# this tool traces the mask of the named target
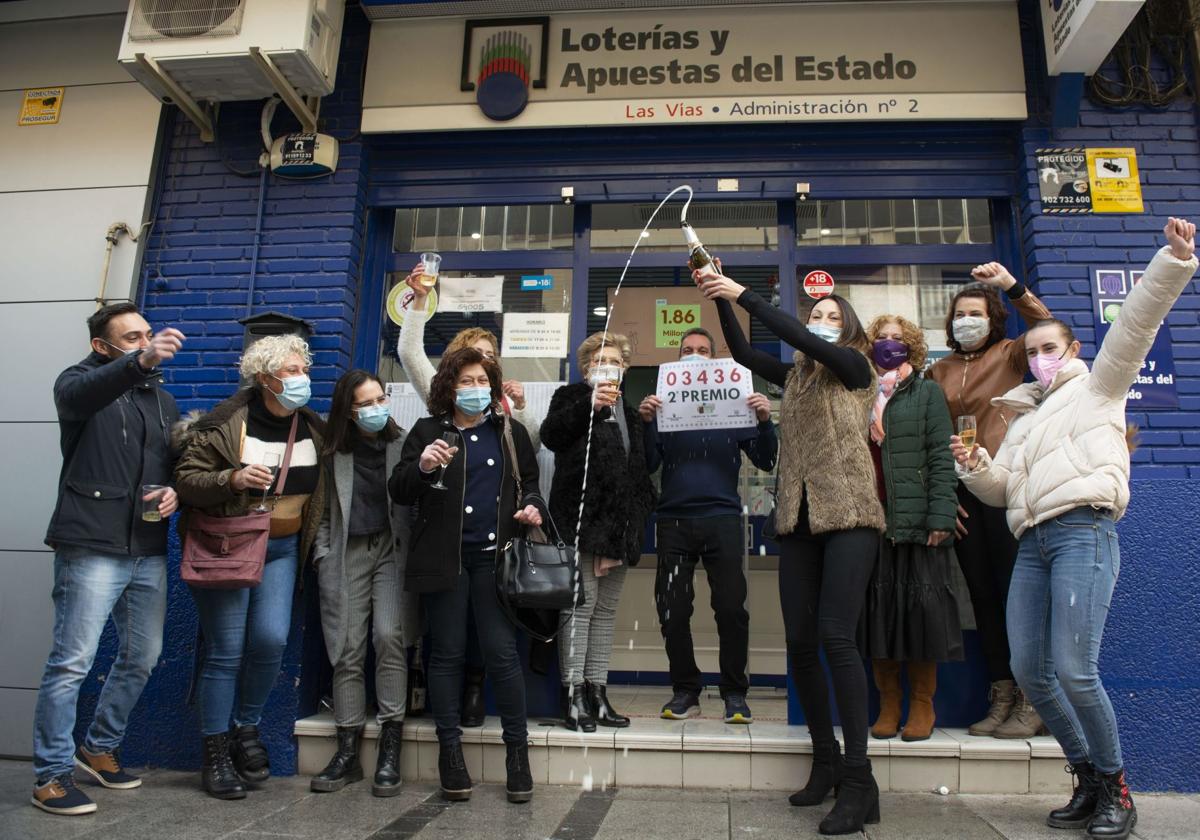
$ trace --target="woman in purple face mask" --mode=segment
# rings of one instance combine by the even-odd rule
[[[953,548],[957,502],[954,462],[944,444],[953,428],[941,386],[921,375],[927,356],[926,340],[919,326],[898,315],[881,315],[867,327],[872,360],[880,381],[870,420],[870,447],[875,466],[878,493],[886,514],[886,530],[880,537],[879,558],[867,597],[868,641],[874,679],[880,695],[880,713],[870,732],[877,739],[893,738],[900,730],[902,705],[901,670],[907,665],[909,688],[909,713],[901,737],[905,742],[929,739],[935,723],[933,697],[936,689],[937,662],[963,659],[962,639],[952,581],[956,561]]]
[[[1030,368],[1038,381],[1011,390],[995,402],[1018,412],[994,458],[981,446],[970,451],[957,436],[951,436],[951,449],[964,485],[987,505],[1006,505],[1008,525],[1020,542],[1006,610],[1013,669],[1020,687],[1064,750],[1078,783],[1070,803],[1050,814],[1046,823],[1055,828],[1087,828],[1091,837],[1126,838],[1138,819],[1125,778],[1116,720],[1097,668],[1104,625],[1119,570],[1120,556],[1115,524],[1129,504],[1129,446],[1125,416],[1126,399],[1165,317],[1196,271],[1195,224],[1172,218],[1163,229],[1168,242],[1151,261],[1138,285],[1133,288],[1104,339],[1090,371],[1080,356],[1080,343],[1067,325],[1054,319],[1038,323],[1024,338]]]

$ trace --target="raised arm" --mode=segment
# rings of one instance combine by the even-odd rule
[[[60,420],[83,420],[110,404],[127,391],[150,378],[160,376],[158,369],[148,370],[142,367],[138,359],[139,353],[130,355],[91,369],[77,364],[61,373],[55,383],[53,391],[56,407]]]
[[[436,370],[425,353],[423,340],[426,318],[424,298],[420,298],[421,305],[417,305],[416,299],[405,316],[397,344],[397,351],[400,362],[415,390],[423,402],[428,403],[431,381]]]
[[[718,298],[715,302],[723,334],[733,357],[736,361],[778,387],[784,387],[791,365],[770,354],[752,347],[743,332],[728,301]]]
[[[567,450],[587,434],[589,415],[592,409],[592,394],[590,388],[581,388],[574,385],[565,385],[555,391],[540,430],[541,441],[550,451],[559,452]]]
[[[1126,393],[1134,381],[1154,341],[1163,320],[1196,271],[1197,261],[1194,251],[1195,224],[1171,218],[1165,229],[1169,244],[1162,248],[1147,267],[1140,283],[1131,290],[1103,341],[1093,365],[1089,386],[1094,392],[1111,399],[1117,399]]]

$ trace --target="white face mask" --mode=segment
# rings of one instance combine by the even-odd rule
[[[965,349],[970,349],[975,347],[985,340],[990,331],[990,323],[987,318],[975,316],[963,316],[952,320],[952,332],[955,340]]]

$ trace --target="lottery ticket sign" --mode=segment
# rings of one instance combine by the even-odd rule
[[[750,371],[731,359],[694,359],[660,365],[656,393],[662,403],[658,418],[658,429],[663,432],[754,427],[757,421],[754,412],[745,402],[754,390]]]

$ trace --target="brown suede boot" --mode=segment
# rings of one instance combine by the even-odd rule
[[[910,687],[908,716],[901,735],[902,740],[908,742],[930,739],[935,722],[935,715],[933,701],[937,680],[937,663],[930,661],[909,661],[907,665]]]
[[[887,739],[897,736],[900,724],[902,695],[900,681],[900,661],[885,659],[872,659],[873,677],[880,696],[880,714],[871,729],[871,735],[878,739]]]
[[[1006,721],[994,730],[993,737],[1001,739],[1024,739],[1044,734],[1045,728],[1041,718],[1018,686],[1016,691],[1014,708]]]
[[[1012,711],[1015,699],[1016,685],[1014,680],[1009,679],[992,683],[989,693],[990,707],[985,718],[969,726],[968,731],[971,736],[992,736],[998,727],[1007,720]]]

